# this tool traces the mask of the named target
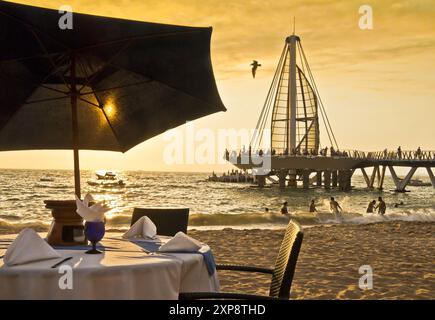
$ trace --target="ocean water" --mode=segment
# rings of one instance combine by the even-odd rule
[[[107,227],[111,230],[124,230],[129,227],[133,207],[190,207],[190,216],[189,227],[199,229],[232,227],[237,228],[280,228],[285,226],[290,217],[279,214],[281,204],[288,200],[291,217],[304,225],[343,223],[359,224],[394,220],[411,221],[435,221],[435,189],[431,187],[408,187],[409,193],[396,193],[391,191],[394,187],[390,177],[386,177],[385,188],[383,192],[375,190],[367,190],[362,176],[353,176],[354,189],[350,192],[331,191],[315,188],[308,190],[280,189],[276,187],[261,189],[245,184],[208,182],[206,173],[173,173],[134,171],[118,172],[120,178],[126,182],[125,187],[107,187],[91,186],[86,182],[95,180],[94,171],[81,171],[83,195],[89,191],[97,201],[105,201],[113,208],[107,215],[108,220]],[[16,232],[25,227],[32,227],[40,231],[47,230],[52,218],[49,210],[44,207],[43,200],[74,200],[73,177],[72,170],[11,170],[1,169],[0,174],[0,233]],[[376,214],[365,214],[367,203],[381,195],[388,205],[387,214],[383,217]],[[334,215],[329,212],[329,199],[331,195],[335,197],[344,209],[342,221],[337,221]],[[306,211],[311,199],[315,199],[320,213],[315,215]],[[394,208],[394,203],[405,203],[398,208]],[[53,181],[40,181],[46,177]],[[427,182],[428,177],[419,177]],[[265,208],[269,208],[269,213],[265,213]]]

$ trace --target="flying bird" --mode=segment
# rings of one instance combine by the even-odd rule
[[[255,60],[254,59],[252,65],[251,63],[252,68],[252,72],[253,78],[255,78],[257,69],[259,67],[261,67],[261,64],[257,63],[259,62]]]

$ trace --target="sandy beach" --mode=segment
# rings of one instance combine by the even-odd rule
[[[407,222],[392,222],[361,225],[346,225],[318,226],[304,229],[304,239],[291,292],[291,299],[435,299],[435,260],[434,256],[435,242],[435,223]],[[243,230],[225,229],[221,231],[190,231],[190,235],[211,245],[218,263],[243,263],[262,266],[273,267],[275,259],[283,234],[283,230]],[[261,275],[236,273],[220,271],[219,275],[222,291],[240,291],[267,295],[270,277]],[[373,269],[373,290],[361,290],[358,286],[359,275],[358,270],[361,265],[370,265]]]

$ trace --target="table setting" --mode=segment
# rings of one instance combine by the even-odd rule
[[[142,217],[124,233],[105,233],[105,213],[111,209],[103,203],[96,203],[89,194],[83,201],[77,198],[77,213],[85,220],[84,225],[85,235],[90,245],[61,246],[48,244],[41,234],[29,228],[23,230],[16,236],[10,235],[0,236],[0,299],[158,299],[171,300],[178,299],[179,292],[219,292],[219,283],[212,251],[209,246],[181,232],[172,237],[158,235],[156,226],[147,216]]]

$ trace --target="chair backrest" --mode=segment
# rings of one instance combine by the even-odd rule
[[[275,268],[273,272],[269,296],[284,299],[289,299],[290,295],[291,286],[296,266],[297,261],[303,238],[303,233],[301,227],[295,221],[290,221],[288,225],[282,242],[279,251],[275,264]]]
[[[148,217],[153,221],[157,228],[157,235],[173,236],[180,231],[187,233],[188,220],[189,216],[189,208],[134,208],[132,217],[131,224],[132,225],[139,219],[144,216]]]

